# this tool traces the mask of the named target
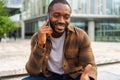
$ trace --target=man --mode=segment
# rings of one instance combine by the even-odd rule
[[[27,77],[22,80],[96,80],[97,71],[93,55],[92,50],[90,45],[90,41],[86,33],[82,30],[81,29],[70,25],[70,19],[71,13],[72,11],[70,6],[67,2],[66,0],[53,0],[50,4],[48,8],[48,15],[49,17],[47,21],[45,21],[43,25],[39,28],[38,32],[33,35],[31,42],[31,54],[29,59],[26,65],[26,69],[30,75],[30,77]]]

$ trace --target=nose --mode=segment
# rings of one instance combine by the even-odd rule
[[[58,21],[60,23],[65,23],[65,21],[63,17],[60,17]]]

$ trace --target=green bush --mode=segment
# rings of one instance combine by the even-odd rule
[[[16,28],[16,26],[15,22],[11,21],[11,18],[10,20],[8,16],[0,16],[0,36],[3,37],[5,33],[7,36],[8,33]]]

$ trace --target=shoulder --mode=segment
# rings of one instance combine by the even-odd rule
[[[67,28],[71,31],[74,32],[81,34],[86,34],[86,32],[82,29],[78,27],[71,25]]]
[[[73,26],[75,31],[82,35],[86,35],[87,33],[82,29],[78,27],[74,26]]]
[[[87,33],[82,29],[78,27],[73,26],[74,28],[75,33],[80,41],[83,43],[85,44],[83,45],[87,44],[90,44],[90,39]]]
[[[38,32],[36,32],[36,34],[35,32],[31,38],[32,39],[37,40],[38,38]]]
[[[86,32],[82,29],[78,27],[74,26],[70,26],[72,27],[73,30],[74,28],[74,33],[82,39],[86,36],[88,36]]]

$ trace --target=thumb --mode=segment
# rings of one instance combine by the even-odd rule
[[[93,65],[89,64],[85,67],[85,69],[81,76],[80,80],[84,80],[86,75],[87,75],[90,70],[92,66]]]

